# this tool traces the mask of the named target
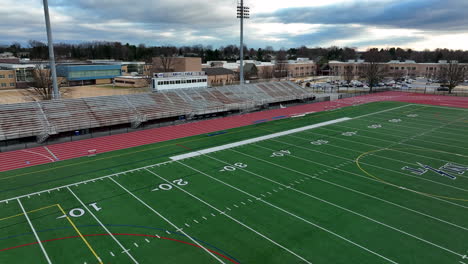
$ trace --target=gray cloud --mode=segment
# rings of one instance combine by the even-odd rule
[[[134,44],[144,43],[148,45],[191,45],[198,44],[218,46],[238,43],[238,21],[235,17],[236,0],[200,0],[195,3],[190,0],[73,0],[49,0],[52,14],[52,23],[55,41],[73,43],[98,40],[128,42]],[[320,28],[312,33],[306,32],[299,34],[283,32],[279,29],[266,35],[247,28],[246,43],[255,48],[271,45],[275,47],[320,46],[337,45],[334,43],[346,43],[350,46],[363,47],[371,45],[403,45],[423,39],[424,35],[434,34],[434,31],[461,32],[468,32],[468,18],[463,14],[468,8],[468,0],[410,0],[404,1],[388,0],[356,1],[346,4],[338,4],[321,7],[297,8],[287,8],[268,14],[253,14],[247,25],[259,23],[289,23],[321,24]],[[41,0],[2,0],[13,9],[0,9],[2,39],[0,44],[8,44],[14,41],[25,43],[30,39],[45,41],[45,29]],[[366,31],[370,26],[380,28],[406,28],[424,30],[416,36],[394,36],[390,39],[375,39],[375,36],[366,36]],[[282,41],[269,41],[274,39],[282,39]]]
[[[354,1],[350,3],[330,6],[299,8],[291,8],[280,10],[271,14],[264,14],[262,17],[273,19],[280,22],[289,23],[309,23],[332,24],[357,24],[428,30],[453,31],[468,30],[468,16],[466,16],[466,10],[468,10],[468,0],[409,0],[407,1],[383,1],[372,3],[365,1]]]

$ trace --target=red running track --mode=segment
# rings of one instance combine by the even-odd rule
[[[421,104],[427,104],[441,106],[468,108],[468,98],[400,92],[384,92],[382,93],[367,95],[327,102],[315,103],[247,114],[172,126],[145,130],[122,134],[57,144],[46,146],[56,156],[54,157],[45,147],[39,147],[23,150],[0,153],[0,172],[5,171],[33,166],[57,161],[55,157],[60,160],[65,160],[89,155],[88,150],[96,149],[97,153],[101,153],[123,149],[197,135],[250,125],[256,121],[266,119],[270,120],[275,117],[282,116],[288,116],[310,112],[317,112],[346,106],[379,101],[396,101]]]

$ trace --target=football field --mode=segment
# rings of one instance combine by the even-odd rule
[[[266,263],[270,264],[319,263],[411,263],[468,264],[468,113],[466,109],[394,102],[378,102],[352,106],[202,135],[17,170],[0,173],[0,263]]]

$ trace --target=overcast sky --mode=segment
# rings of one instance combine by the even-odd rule
[[[419,50],[440,48],[461,49],[468,49],[468,0],[275,0],[246,0],[247,5],[251,7],[251,19],[246,22],[246,44],[250,47],[258,48],[268,46],[289,48],[304,45],[310,47],[322,46],[326,47],[334,45],[356,47],[363,51],[369,47],[388,47],[397,46]],[[77,43],[84,41],[119,41],[124,43],[154,45],[174,45],[178,46],[201,44],[215,47],[238,43],[239,28],[236,13],[236,0],[49,0],[54,38],[55,42]],[[2,6],[7,8],[0,8],[0,44],[11,44],[14,40],[24,44],[31,39],[46,41],[42,0],[0,0]]]

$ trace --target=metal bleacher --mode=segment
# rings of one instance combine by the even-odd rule
[[[65,99],[48,101],[0,105],[0,140],[6,140],[34,136],[38,137],[77,130],[117,125],[130,123],[135,127],[146,121],[172,117],[208,114],[218,112],[246,109],[266,104],[314,97],[314,95],[302,88],[290,82],[269,82],[263,83],[238,85],[209,88],[186,89],[162,91],[157,93],[94,97],[75,99]]]

